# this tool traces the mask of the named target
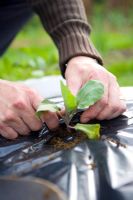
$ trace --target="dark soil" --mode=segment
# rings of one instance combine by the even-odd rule
[[[80,132],[72,131],[74,132],[70,132],[65,128],[67,127],[60,127],[55,133],[55,135],[51,140],[49,143],[49,144],[54,146],[57,149],[69,149],[75,146],[86,139],[87,138],[86,135]]]
[[[87,139],[87,136],[84,134],[83,133],[72,130],[73,131],[68,131],[65,125],[66,124],[61,124],[57,130],[51,133],[50,131],[50,140],[47,140],[49,141],[45,143],[45,148],[46,146],[50,147],[50,146],[57,150],[69,149],[75,146],[80,143],[86,139]],[[0,137],[0,139],[2,146],[5,146],[9,144],[14,144],[19,142],[28,141],[34,142],[31,149],[29,146],[29,149],[30,153],[34,151],[37,151],[42,148],[42,145],[44,145],[43,140],[48,137],[49,137],[49,134],[44,136],[41,137],[43,138],[39,138],[37,137],[38,133],[34,133],[28,136],[22,137],[24,136],[19,136],[17,139],[13,140],[8,140],[2,137]],[[40,140],[40,144],[38,144],[39,142]],[[28,148],[27,146],[26,149]],[[42,140],[42,144],[41,142]]]

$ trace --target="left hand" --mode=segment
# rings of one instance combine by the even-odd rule
[[[116,117],[123,113],[126,109],[126,105],[124,101],[120,99],[121,94],[120,93],[120,89],[115,76],[108,71],[102,66],[100,65],[92,58],[87,57],[83,56],[79,56],[73,58],[68,62],[67,67],[65,74],[65,77],[69,88],[75,96],[76,93],[77,95],[78,90],[88,81],[93,79],[94,80],[98,80],[102,82],[104,86],[104,94],[101,100],[100,100],[93,105],[91,106],[82,114],[80,119],[82,123],[85,123],[93,119],[103,120],[106,119],[108,120]]]

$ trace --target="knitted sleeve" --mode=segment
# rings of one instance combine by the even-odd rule
[[[101,57],[93,45],[89,38],[90,31],[90,27],[87,21],[83,4],[82,0],[28,0],[28,1],[32,6],[34,10],[39,16],[44,27],[49,34],[52,38],[54,42],[58,49],[59,55],[59,61],[62,74],[64,75],[65,70],[66,66],[65,64],[69,61],[68,60],[76,56],[86,56],[91,57],[95,59],[102,65],[102,61]]]

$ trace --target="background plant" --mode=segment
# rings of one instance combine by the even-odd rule
[[[91,38],[96,47],[100,52],[104,60],[104,64],[108,69],[116,75],[121,86],[133,85],[133,45],[133,41],[132,37],[133,33],[133,14],[131,6],[125,14],[123,10],[117,10],[114,8],[108,9],[105,4],[107,4],[105,0],[98,1],[94,1],[91,8],[92,12],[89,16],[89,21],[92,27]],[[13,80],[23,80],[29,78],[33,78],[42,77],[45,75],[49,75],[60,74],[58,63],[58,53],[51,39],[43,29],[39,20],[37,17],[32,18],[18,35],[6,53],[0,60],[0,78],[4,79]]]

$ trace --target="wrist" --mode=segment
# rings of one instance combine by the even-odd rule
[[[96,66],[98,63],[96,59],[90,57],[84,56],[77,56],[72,58],[67,62],[67,63],[65,67],[66,67],[66,69],[64,75],[65,78],[72,73],[74,74],[75,73],[80,75],[86,71],[87,69],[87,72],[90,68],[91,70],[91,67]]]
[[[67,66],[68,64],[73,63],[77,63],[86,62],[87,60],[87,64],[89,62],[94,63],[98,63],[96,59],[88,56],[77,56],[75,57],[74,57],[69,60],[68,61],[65,65]]]

